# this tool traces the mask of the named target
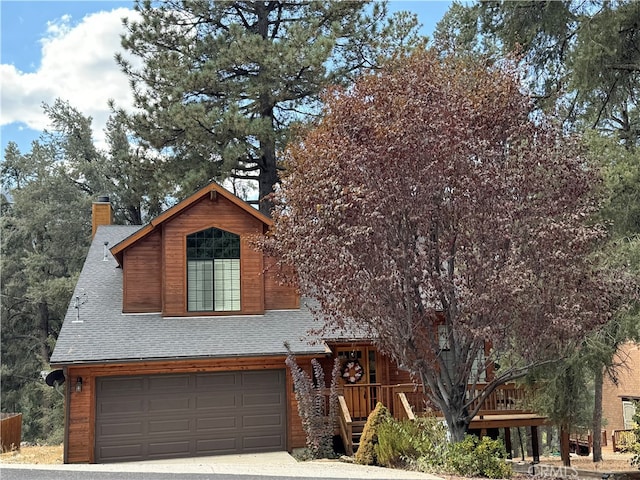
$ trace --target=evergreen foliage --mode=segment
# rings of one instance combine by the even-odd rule
[[[511,468],[506,462],[506,453],[503,443],[484,436],[481,440],[474,436],[468,435],[461,442],[453,443],[449,441],[446,426],[436,418],[422,417],[412,421],[398,421],[392,418],[385,419],[378,429],[378,442],[375,448],[377,464],[388,467],[405,467],[431,473],[445,473],[469,477],[508,478],[513,474]]]
[[[280,154],[288,139],[290,125],[318,112],[319,94],[330,85],[347,83],[360,72],[375,67],[387,57],[424,43],[416,34],[416,15],[402,13],[389,20],[384,3],[368,8],[369,2],[207,1],[170,0],[161,3],[139,0],[134,4],[141,17],[140,21],[123,21],[127,30],[121,44],[138,62],[130,62],[117,55],[117,60],[131,80],[136,106],[142,111],[133,116],[135,132],[146,142],[173,158],[171,167],[180,180],[181,191],[191,192],[215,179],[220,180],[230,175],[238,179],[257,181],[262,213],[270,214],[271,202],[264,198],[272,192],[281,168]]]
[[[633,457],[630,463],[635,466],[640,470],[640,401],[635,401],[636,411],[633,417],[635,424],[634,432],[636,441],[629,449],[632,454],[633,452]]]
[[[14,144],[9,144],[1,171],[4,185],[13,185],[10,191],[11,203],[3,196],[1,226],[1,268],[2,300],[0,309],[2,317],[2,368],[2,408],[5,413],[23,413],[23,440],[34,442],[53,442],[62,440],[63,398],[44,383],[42,373],[49,370],[49,360],[88,246],[91,229],[90,218],[91,200],[56,161],[50,145],[43,145],[36,142],[30,154],[22,155]]]
[[[384,423],[392,417],[388,409],[379,401],[376,406],[371,412],[368,417],[360,439],[360,443],[354,457],[356,463],[363,465],[374,465],[378,464],[376,449],[378,442],[379,430]]]
[[[387,418],[378,428],[378,443],[375,448],[378,465],[394,468],[405,467],[427,469],[431,471],[438,471],[444,467],[448,443],[446,426],[439,420],[434,417],[419,417],[414,420],[404,420],[398,421],[392,418]]]
[[[511,467],[506,462],[507,455],[503,444],[498,440],[492,440],[488,437],[484,437],[480,440],[477,436],[467,435],[463,441],[450,444],[448,450],[446,457],[446,469],[455,474],[468,477],[507,478],[511,477],[512,473]]]
[[[577,433],[586,433],[590,428],[593,412],[593,376],[584,359],[577,351],[575,354],[566,359],[532,371],[527,378],[527,384],[532,394],[530,407],[535,411],[548,417],[554,425],[560,426],[568,432]]]
[[[523,79],[527,83],[537,105],[543,110],[560,113],[566,129],[586,133],[586,142],[592,165],[602,167],[605,180],[600,218],[608,227],[609,241],[598,256],[598,262],[627,269],[630,276],[637,277],[639,248],[638,208],[640,204],[637,148],[640,144],[640,2],[624,0],[611,2],[600,0],[592,2],[566,1],[517,2],[501,1],[478,2],[471,4],[454,4],[437,27],[435,37],[439,50],[445,55],[465,55],[469,52],[486,55],[498,60],[506,54],[512,54],[521,60],[526,69]],[[571,382],[582,382],[584,388],[594,391],[591,430],[598,433],[602,425],[602,383],[605,376],[615,380],[616,361],[614,356],[617,349],[625,340],[640,340],[640,326],[637,309],[616,315],[606,326],[588,337],[577,353],[567,360],[567,365],[549,369],[553,384],[560,378],[553,371],[579,368],[583,373]],[[553,399],[545,394],[549,404],[543,408],[566,427],[575,421],[570,419],[559,420],[557,408],[567,399]],[[602,460],[600,436],[594,434],[593,461]]]
[[[605,133],[612,133],[628,147],[640,142],[640,114],[638,101],[640,89],[640,2],[629,0],[584,2],[575,0],[526,2],[516,2],[501,0],[461,4],[455,3],[439,23],[435,33],[435,43],[443,54],[465,55],[472,52],[491,56],[498,61],[506,55],[515,53],[528,70],[524,78],[534,95],[538,106],[545,110],[560,112],[567,125],[582,131],[592,128]]]
[[[63,420],[62,395],[44,383],[43,376],[49,369],[49,360],[90,242],[91,230],[91,204],[98,195],[108,194],[115,207],[116,221],[123,224],[133,222],[140,224],[166,205],[165,195],[171,192],[159,168],[159,160],[143,150],[133,148],[128,142],[127,122],[121,113],[115,112],[107,127],[108,150],[96,149],[91,133],[91,120],[64,101],[58,100],[54,104],[43,106],[53,126],[33,143],[29,153],[21,153],[15,143],[8,143],[0,170],[3,187],[1,229],[1,304],[2,334],[1,343],[2,411],[23,414],[23,440],[33,442],[60,442],[63,434]]]

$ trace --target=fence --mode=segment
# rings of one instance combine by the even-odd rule
[[[616,452],[624,450],[637,441],[636,436],[634,430],[614,430],[612,435],[613,451]]]
[[[0,441],[2,452],[14,450],[19,450],[21,441],[22,414],[8,413],[0,413]]]

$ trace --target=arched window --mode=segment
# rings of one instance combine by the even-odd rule
[[[210,228],[187,236],[187,273],[188,311],[237,311],[241,309],[240,302],[240,237],[235,234],[215,228]]]

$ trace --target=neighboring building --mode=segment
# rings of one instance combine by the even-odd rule
[[[614,430],[624,430],[632,428],[632,418],[635,412],[635,401],[640,401],[640,344],[630,342],[623,345],[616,355],[616,362],[620,364],[616,371],[617,377],[617,385],[609,378],[605,377],[603,388],[603,419],[604,427],[610,435]]]
[[[335,357],[342,360],[340,430],[347,452],[352,452],[355,425],[362,422],[380,399],[398,416],[406,415],[408,402],[417,407],[423,400],[407,374],[378,352],[369,339],[350,334],[340,338],[317,338],[308,333],[318,326],[294,288],[277,283],[273,270],[276,262],[250,246],[250,237],[264,234],[271,225],[271,220],[215,183],[211,184],[142,226],[111,226],[112,210],[107,198],[101,198],[93,205],[94,237],[51,359],[52,366],[62,369],[66,383],[66,401],[64,463],[124,461],[266,451],[289,450],[306,445],[292,383],[285,367],[287,341],[303,367],[309,369],[311,358],[319,358],[328,373]],[[520,412],[512,422],[502,414],[496,424],[486,415],[472,424],[472,428],[484,429],[540,425],[545,419]],[[503,414],[513,402],[509,401],[510,389],[495,391],[504,397],[496,404]]]

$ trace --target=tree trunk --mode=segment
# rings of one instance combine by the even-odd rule
[[[602,442],[601,444],[602,437],[601,433],[602,425],[602,412],[603,390],[603,373],[602,369],[596,369],[594,381],[595,388],[594,389],[594,405],[592,426],[593,456],[593,462],[598,462],[602,461]]]
[[[262,119],[268,120],[268,125],[267,130],[260,135],[260,145],[261,157],[258,163],[260,167],[259,180],[259,211],[269,217],[274,205],[270,196],[274,191],[274,185],[278,182],[276,147],[276,129],[274,121],[274,101],[271,97],[270,86],[266,83],[263,85],[265,89],[259,96],[260,115]],[[254,2],[255,12],[258,18],[257,24],[258,34],[265,40],[269,38],[269,12],[264,3],[258,2]],[[258,74],[259,78],[269,73],[267,65],[261,65]]]
[[[569,429],[566,425],[560,428],[560,442],[561,458],[564,466],[568,467],[572,464],[570,463],[569,440]]]
[[[275,149],[275,142],[269,142],[268,146],[266,142],[261,144],[263,151],[263,165],[260,170],[259,183],[259,211],[270,218],[274,203],[269,196],[274,192],[274,185],[278,182],[277,163]]]
[[[444,404],[438,405],[443,413],[450,433],[452,442],[459,442],[463,440],[468,430],[470,419],[466,408],[465,407],[465,398],[466,390],[464,386],[451,392],[449,405]]]
[[[446,414],[447,424],[448,428],[451,435],[451,441],[455,443],[463,441],[468,430],[468,423],[458,417],[454,414],[454,416],[450,418]]]
[[[518,436],[521,460],[524,462],[526,457],[525,446],[523,440],[521,429],[521,427],[517,427]]]
[[[48,343],[49,331],[49,312],[48,305],[45,301],[38,304],[38,314],[39,320],[38,337],[40,341],[40,353],[42,357],[42,361],[47,365],[49,362],[51,351]]]
[[[553,434],[553,426],[551,425],[546,425],[545,428],[545,433],[544,437],[543,448],[547,448],[546,449],[551,452],[554,451]]]

